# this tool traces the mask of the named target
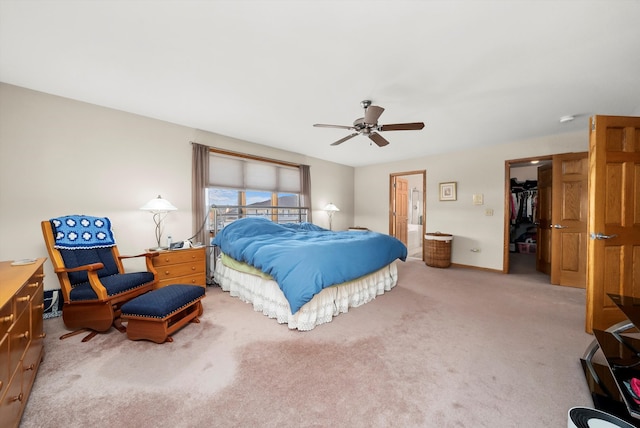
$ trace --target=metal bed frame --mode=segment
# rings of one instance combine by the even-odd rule
[[[254,205],[213,205],[210,207],[209,224],[209,232],[211,241],[223,227],[241,218],[252,217],[264,217],[278,224],[291,223],[300,223],[308,221],[310,209],[309,207],[285,206],[277,206],[253,204]],[[209,246],[210,250],[207,266],[207,283],[215,286],[213,275],[216,260],[219,255],[219,249],[210,243]]]

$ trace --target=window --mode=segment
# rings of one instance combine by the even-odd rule
[[[302,205],[301,174],[300,167],[280,162],[238,155],[212,150],[209,159],[209,174],[205,202],[212,209],[209,217],[211,224],[215,223],[214,234],[228,223],[242,217],[254,216],[265,217],[273,221],[281,223],[307,221],[306,210],[301,210]]]

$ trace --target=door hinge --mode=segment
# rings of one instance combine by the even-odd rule
[[[596,122],[595,117],[594,117],[591,122],[591,131],[594,132],[595,132],[596,128]]]

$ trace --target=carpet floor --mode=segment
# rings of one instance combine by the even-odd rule
[[[208,287],[200,324],[190,324],[174,335],[174,342],[160,345],[145,341],[131,341],[114,329],[83,344],[80,336],[58,340],[66,330],[60,317],[45,320],[45,358],[39,371],[21,423],[21,428],[110,426],[125,427],[461,427],[567,427],[567,411],[574,406],[594,407],[578,360],[593,337],[584,332],[585,290],[552,286],[545,275],[533,273],[508,275],[453,267],[446,269],[431,268],[415,258],[399,264],[399,282],[395,288],[362,307],[355,308],[308,332],[291,331],[216,287]]]

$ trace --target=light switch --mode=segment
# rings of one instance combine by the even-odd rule
[[[473,197],[473,204],[476,205],[483,205],[483,194],[474,194]]]

